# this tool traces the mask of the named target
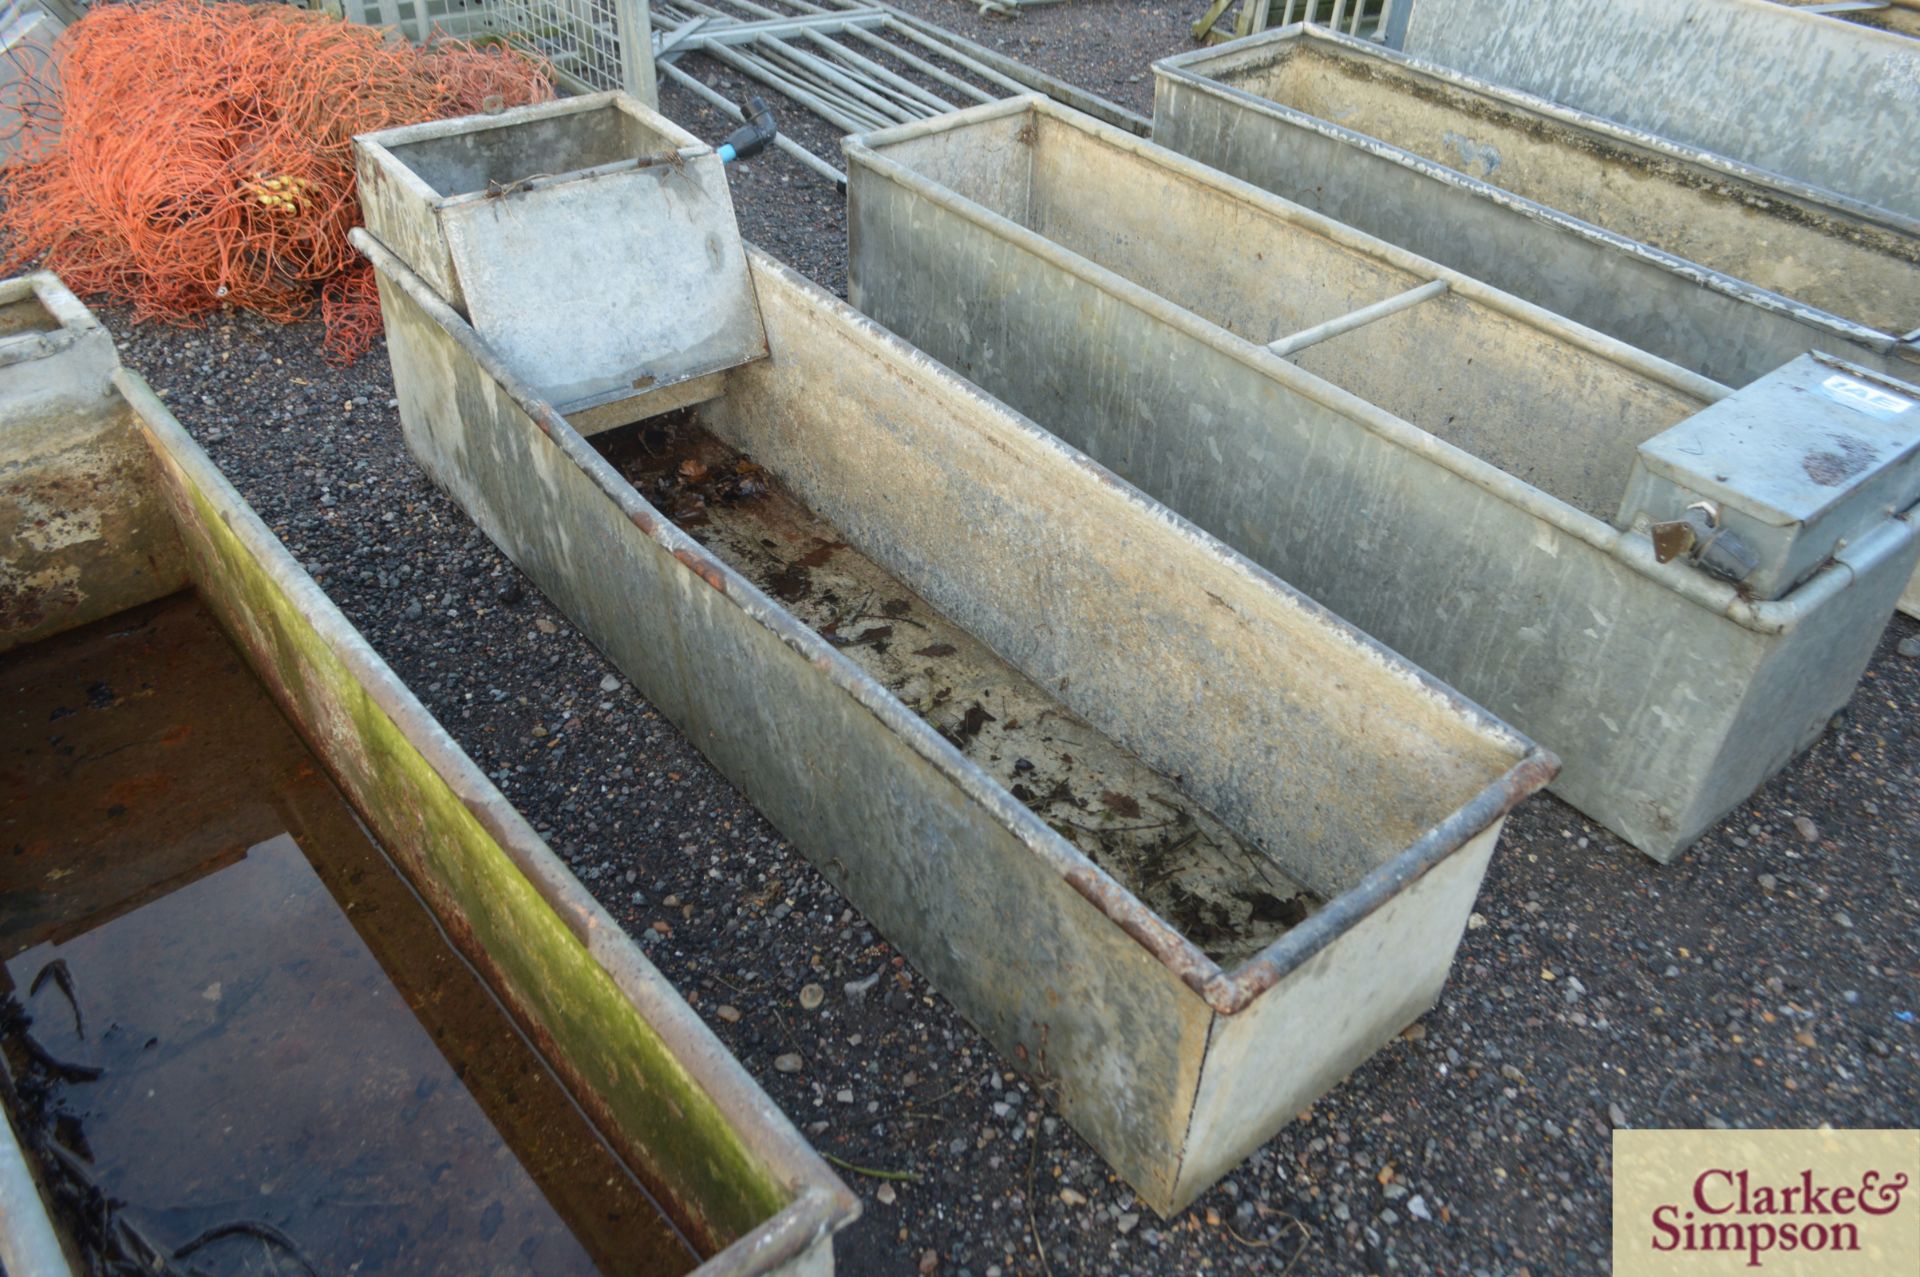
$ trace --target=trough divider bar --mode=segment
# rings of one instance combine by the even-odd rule
[[[1040,94],[979,106],[939,120],[916,122],[842,140],[850,164],[862,164],[938,207],[983,224],[1027,252],[1272,378],[1290,391],[1348,417],[1367,430],[1437,464],[1565,534],[1614,557],[1696,605],[1760,634],[1785,633],[1852,581],[1852,570],[1836,560],[1780,600],[1755,602],[1745,599],[1734,586],[1711,578],[1677,560],[1661,565],[1645,532],[1623,530],[1554,499],[1474,455],[1235,334],[943,186],[872,149],[1022,112],[1037,111],[1066,126],[1088,132],[1087,124]],[[1303,228],[1411,272],[1447,280],[1453,293],[1528,324],[1551,330],[1571,343],[1710,403],[1732,394],[1731,389],[1380,240],[1375,240],[1258,188],[1118,130],[1110,143],[1136,153],[1152,150],[1151,160],[1168,170],[1231,190],[1248,203],[1282,215]],[[1858,375],[1878,377],[1873,371],[1836,359],[1836,364]]]
[[[1285,356],[1387,317],[1449,291],[1450,285],[1446,279],[1435,279],[1427,283],[1274,341],[1267,344],[1267,349],[1276,355]]]
[[[368,701],[420,757],[579,943],[683,1070],[689,1082],[723,1118],[732,1136],[791,1196],[772,1215],[709,1258],[698,1277],[725,1277],[754,1272],[747,1258],[799,1253],[861,1213],[858,1200],[666,979],[632,944],[625,931],[587,891],[332,602],[202,451],[140,375],[122,366],[112,376],[156,453],[155,463],[175,467],[216,506],[220,519],[253,557],[258,569],[300,612],[327,652],[351,673]]]

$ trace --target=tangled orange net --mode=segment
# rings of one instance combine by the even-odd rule
[[[134,305],[136,318],[186,323],[224,304],[290,323],[322,306],[330,358],[349,360],[368,348],[381,329],[370,272],[348,243],[347,232],[360,223],[350,145],[354,135],[393,126],[553,98],[547,65],[524,52],[440,38],[419,48],[372,28],[285,6],[159,0],[95,7],[57,39],[49,69],[32,78],[15,161],[0,173],[0,231],[7,272],[37,260],[82,294]]]

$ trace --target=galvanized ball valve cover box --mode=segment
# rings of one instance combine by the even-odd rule
[[[419,463],[618,666],[1161,1213],[1179,1209],[1432,1004],[1442,986],[1506,811],[1552,776],[1552,757],[1243,558],[764,255],[747,254],[772,357],[735,368],[696,411],[584,436],[417,274],[370,235],[355,233],[377,268],[404,434]]]
[[[1697,525],[1680,534],[1679,551],[1738,582],[1754,599],[1780,599],[1857,539],[1920,497],[1920,419],[1913,388],[1818,355],[1805,355],[1639,445],[1616,523],[1626,528],[1643,519],[1665,526],[1681,520]],[[1693,544],[1715,536],[1739,539],[1733,558],[1710,558]]]
[[[362,136],[355,141],[357,177],[365,224],[484,335],[513,369],[569,411],[647,397],[654,405],[704,394],[713,374],[767,353],[722,161],[713,149],[629,96],[604,92],[501,113],[426,123]]]
[[[1916,392],[1861,367],[1809,356],[1737,392],[1172,152],[1034,98],[1001,103],[847,140],[851,298],[865,312],[1555,750],[1566,763],[1555,792],[1659,860],[1671,858],[1809,743],[1850,695],[1920,553],[1910,519],[1920,489],[1911,460],[1911,411],[1882,424],[1821,390],[1831,376],[1902,403]],[[1702,497],[1746,531],[1670,529],[1673,561],[1658,561],[1647,523],[1682,523]],[[1713,573],[1737,546],[1768,557],[1735,583]],[[1758,420],[1778,447],[1731,467]],[[1704,446],[1705,476],[1682,482],[1672,460]],[[1778,510],[1781,492],[1807,481],[1809,466],[1827,481]]]

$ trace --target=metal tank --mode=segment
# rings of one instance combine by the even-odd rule
[[[1506,812],[1553,774],[1551,756],[1292,589],[761,253],[747,254],[771,357],[736,367],[692,414],[622,423],[562,415],[398,255],[361,231],[355,241],[376,265],[405,439],[423,468],[636,684],[1161,1214],[1179,1210],[1432,1004],[1442,986]],[[687,430],[726,452],[671,465],[648,484],[725,472],[732,486],[705,505],[644,495],[601,452],[624,444],[641,462]],[[856,588],[823,596],[808,581],[828,572],[857,573]]]
[[[848,140],[850,296],[863,311],[1562,755],[1556,793],[1658,860],[1672,858],[1813,740],[1848,697],[1920,554],[1912,524],[1920,392],[1853,364],[1804,355],[1738,393],[1186,158],[1037,99],[1013,100]],[[1758,467],[1726,468],[1756,417],[1778,445]],[[1690,470],[1666,455],[1684,438]]]

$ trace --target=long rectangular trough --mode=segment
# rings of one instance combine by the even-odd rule
[[[640,688],[1052,1102],[1158,1212],[1177,1211],[1436,999],[1506,812],[1553,774],[1552,756],[758,251],[748,253],[771,358],[728,371],[721,394],[692,411],[585,436],[522,382],[427,283],[363,231],[355,241],[376,264],[405,437],[422,466]]]
[[[1920,378],[1920,220],[1860,203],[1512,89],[1316,27],[1296,26],[1213,50],[1183,54],[1157,62],[1154,142],[1730,386],[1744,386],[1811,348],[1908,380]]]
[[[1411,0],[1400,48],[1411,54],[1538,95],[1905,215],[1920,218],[1920,167],[1912,162],[1912,142],[1920,132],[1920,48],[1909,35],[1838,21],[1809,9],[1755,0]]]
[[[0,283],[0,664],[9,684],[0,746],[0,823],[14,852],[0,872],[0,1000],[31,1004],[31,1057],[15,1054],[22,1024],[5,1016],[0,1085],[0,1264],[20,1277],[68,1273],[81,1253],[68,1215],[55,1224],[38,1199],[76,1177],[161,1174],[146,1194],[118,1187],[111,1240],[140,1263],[237,1238],[344,1271],[386,1242],[426,1237],[445,1263],[535,1262],[541,1270],[721,1274],[831,1274],[833,1236],[859,1204],[627,937],[334,607],[136,374],[120,367],[106,330],[50,274]],[[51,1147],[73,1134],[25,1135],[12,1068],[38,1059],[94,1124],[134,1078],[210,1087],[204,1112],[141,1116],[89,1129],[79,1151]],[[541,1103],[582,1134],[559,1145],[547,1129],[520,1129],[534,1191],[490,1145],[452,1142],[452,1132],[518,1129]],[[370,1105],[408,1127],[371,1130],[381,1149],[399,1149],[392,1167],[372,1163],[375,1149],[348,1148],[342,1165],[315,1169],[334,1133]],[[286,736],[273,795],[251,786],[260,771],[251,738],[234,737],[247,757],[222,764],[215,746],[243,719]],[[246,1171],[264,1150],[236,1131],[271,1125],[275,1108],[313,1111],[291,1139],[292,1158],[270,1179]],[[243,1176],[240,1219],[183,1244],[189,1199]],[[370,950],[389,971],[312,986],[312,1000],[290,1005],[272,992]],[[209,678],[239,679],[235,713],[201,714],[172,654]],[[221,924],[164,926],[249,881],[258,903]],[[311,848],[321,834],[362,841],[367,854],[339,881]],[[172,1002],[150,993],[200,956],[225,976]],[[396,889],[358,913],[325,903],[370,876],[398,871]],[[574,1211],[569,1191],[622,1209],[651,1196],[647,1227]],[[455,1063],[472,1050],[521,1062],[495,1085]],[[285,947],[256,970],[236,965],[242,932]],[[106,938],[128,939],[133,966],[103,982]],[[428,1071],[409,1076],[378,1043],[411,1042]],[[479,1038],[452,1006],[476,1006],[503,1026]],[[519,1232],[550,1208],[573,1236]],[[210,1075],[192,1062],[234,1051],[233,1075]],[[338,1079],[344,1099],[325,1109],[314,1079]],[[78,644],[108,665],[76,667],[62,645]],[[366,1013],[334,1033],[327,1015],[349,1005]],[[419,964],[388,964],[424,935]],[[197,1158],[194,1171],[167,1173],[164,1157]],[[186,1133],[154,1135],[153,1121],[183,1120]],[[515,1196],[488,1199],[486,1185],[518,1183]],[[142,1047],[145,1019],[173,1017]],[[256,843],[247,829],[291,830]]]
[[[851,298],[863,311],[1561,754],[1558,794],[1659,860],[1672,857],[1809,743],[1849,696],[1920,552],[1911,524],[1914,392],[1809,356],[1740,393],[1725,388],[1168,151],[1029,98],[848,140]],[[1683,559],[1657,561],[1650,524],[1699,551],[1714,529],[1690,530],[1703,500],[1771,564],[1749,578],[1788,586],[1756,597]],[[1723,455],[1742,455],[1742,418],[1800,429],[1770,441],[1750,475],[1714,472]],[[1829,378],[1870,400],[1888,394],[1896,425],[1833,400]],[[1860,435],[1858,465],[1827,466],[1833,434]],[[1849,532],[1811,544],[1833,509],[1851,510]],[[1648,449],[1684,425],[1693,434],[1671,459]]]
[[[1908,381],[1920,379],[1920,220],[1865,205],[1526,94],[1318,28],[1297,26],[1223,49],[1176,56],[1156,63],[1156,143],[1730,386],[1744,386],[1808,349],[1823,350]],[[1920,616],[1919,575],[1903,596],[1901,609]]]

